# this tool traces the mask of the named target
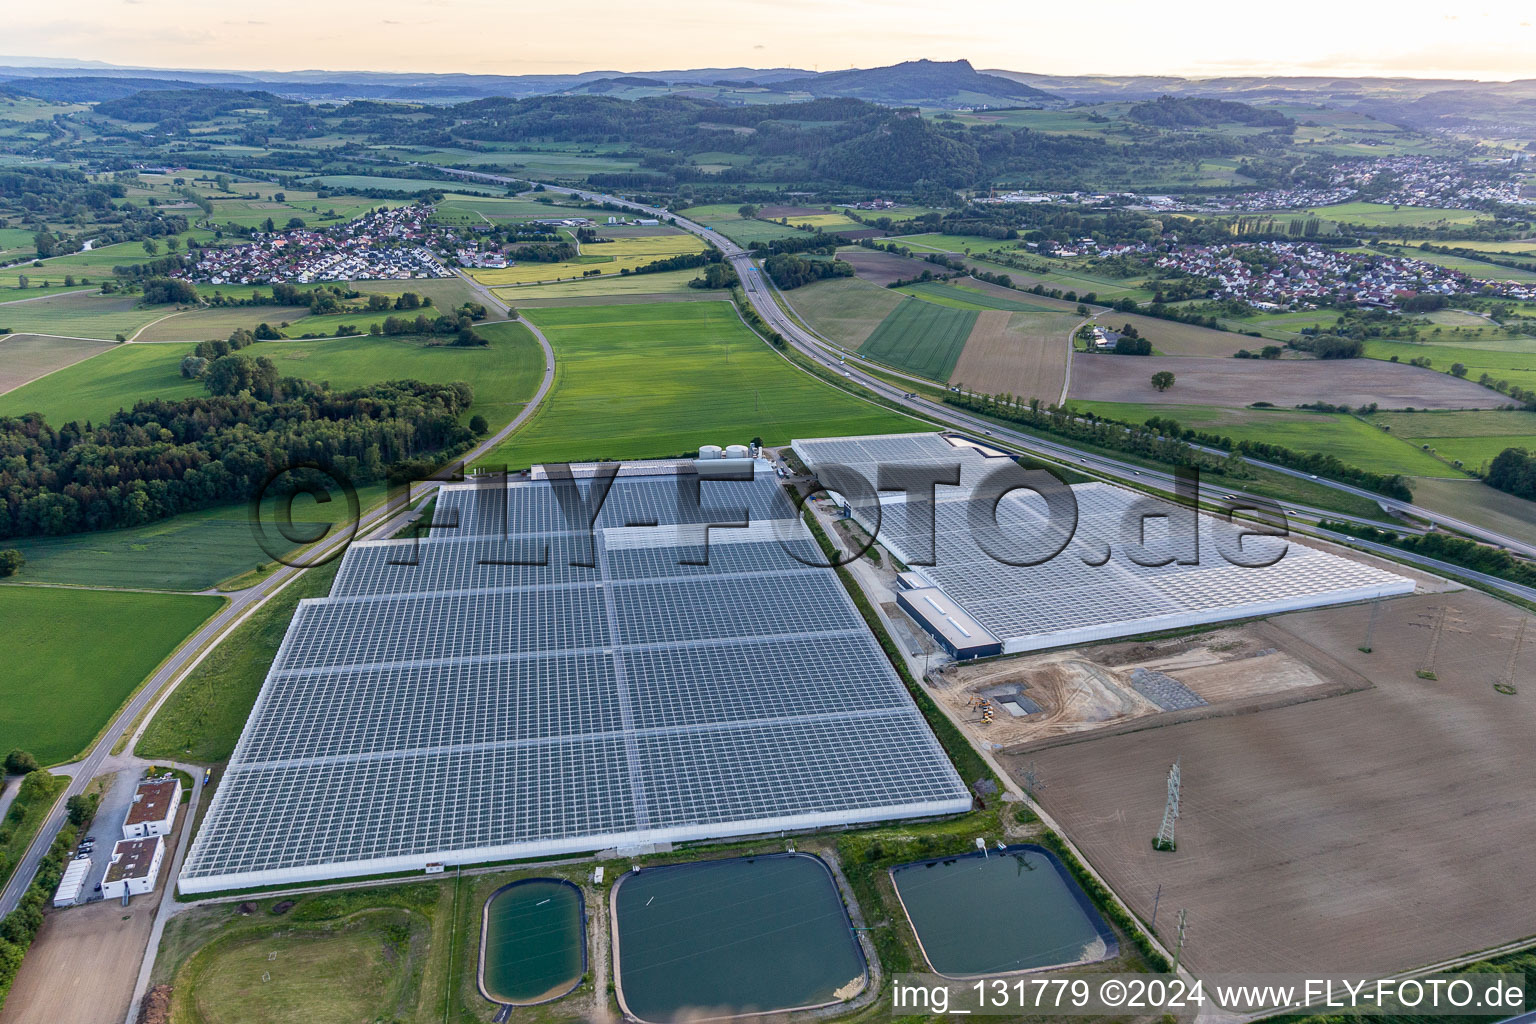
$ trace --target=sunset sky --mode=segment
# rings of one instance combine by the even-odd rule
[[[1203,0],[1161,5],[1118,0],[1047,4],[992,0],[950,5],[914,0],[730,0],[718,3],[594,0],[563,7],[516,0],[269,0],[238,5],[204,0],[73,0],[67,5],[12,4],[6,16],[5,55],[95,60],[131,66],[265,70],[309,69],[456,72],[479,74],[567,73],[597,69],[631,72],[706,67],[798,67],[823,70],[877,66],[915,58],[969,59],[975,66],[1057,74],[1173,74],[1197,77],[1241,73],[1536,79],[1536,5],[1524,0],[1471,3],[1302,0],[1270,5]]]

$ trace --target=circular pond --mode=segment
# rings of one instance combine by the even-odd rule
[[[950,977],[976,977],[1095,962],[1116,955],[1118,941],[1081,888],[1051,851],[1028,843],[992,851],[911,863],[890,869],[893,882],[927,960],[935,972]]]
[[[479,975],[481,992],[491,1001],[522,1006],[549,1001],[567,994],[578,985],[586,969],[585,912],[581,889],[567,881],[556,879],[533,879],[510,883],[493,893],[484,907]]]

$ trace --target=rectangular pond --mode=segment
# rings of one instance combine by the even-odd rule
[[[890,869],[896,890],[931,968],[948,977],[970,977],[1018,972],[1104,960],[1117,954],[1117,940],[1083,890],[1051,852],[1036,845],[1017,845],[1004,849],[906,864]]]
[[[577,986],[586,970],[585,910],[581,889],[568,881],[547,878],[518,881],[498,889],[485,903],[479,971],[481,993],[494,1002],[517,1005],[547,1002],[567,994]]]
[[[828,866],[818,858],[802,854],[784,854],[648,868],[627,874],[616,883],[613,894],[616,973],[620,1005],[627,1013],[646,1022],[695,1021],[824,1005],[851,998],[865,987],[866,963]]]

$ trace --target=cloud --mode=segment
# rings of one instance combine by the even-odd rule
[[[756,50],[763,50],[767,48],[762,44],[754,44],[753,49]]]

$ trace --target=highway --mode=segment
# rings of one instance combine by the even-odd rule
[[[218,643],[305,570],[284,565],[250,588],[230,594],[228,603],[160,666],[124,706],[75,769],[68,787],[61,793],[40,830],[24,854],[0,896],[0,918],[14,909],[65,821],[67,798],[84,791],[120,740],[128,734],[143,713],[145,720]],[[355,536],[362,536],[408,509],[409,496],[392,494],[382,505],[360,515],[355,532],[349,521],[303,553],[310,565],[341,553]],[[525,324],[544,350],[546,369],[536,394],[511,421],[464,456],[466,464],[488,453],[532,415],[554,384],[554,355],[548,341],[534,326]],[[507,307],[487,291],[481,291],[493,310]]]
[[[545,190],[572,195],[591,202],[608,203],[652,217],[668,219],[718,248],[739,274],[746,299],[761,318],[806,358],[868,391],[923,418],[956,428],[1120,482],[1172,493],[1173,475],[1101,456],[1086,454],[1066,444],[1049,441],[1006,427],[899,388],[870,372],[861,360],[803,328],[775,300],[773,287],[747,250],[720,233],[663,209],[596,192],[547,184]],[[1536,600],[1535,589],[1384,545],[1317,527],[1322,520],[1372,522],[1364,519],[1295,502],[1285,504],[1286,517],[1306,523],[1317,536],[1404,561],[1440,574],[1459,577],[1524,600]],[[1381,507],[1527,555],[1536,556],[1536,548],[1517,539],[1469,524],[1440,512],[1385,497],[1357,487],[1263,461],[1249,460],[1252,464],[1376,502]],[[509,182],[517,180],[501,176],[444,169],[482,180]],[[1222,492],[1244,498],[1259,498],[1235,488],[1223,488]]]

